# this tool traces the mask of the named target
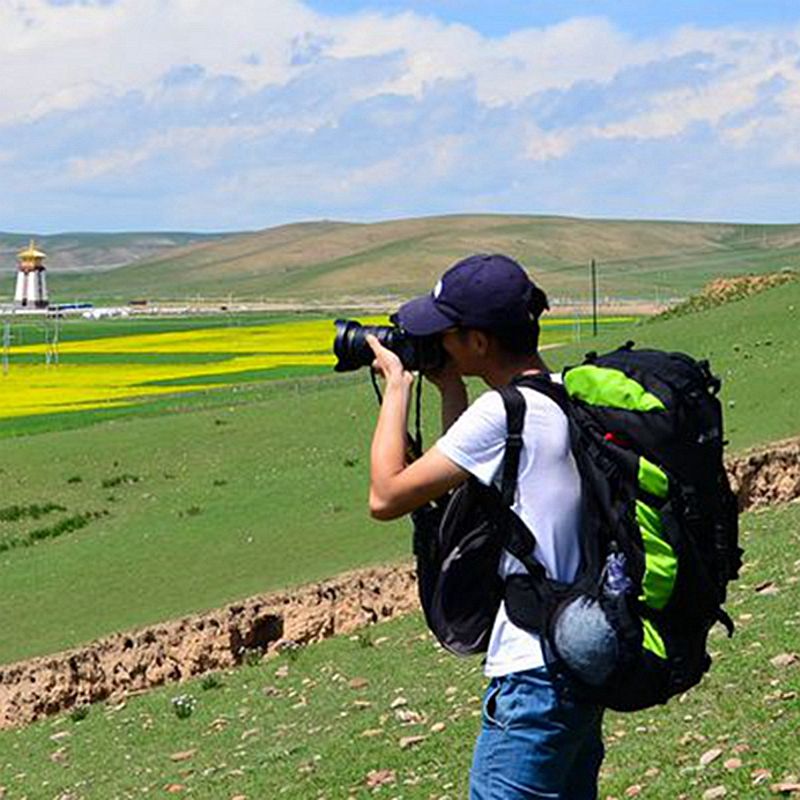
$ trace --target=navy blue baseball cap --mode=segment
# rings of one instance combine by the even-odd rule
[[[412,335],[421,336],[436,334],[453,327],[475,328],[490,331],[506,330],[524,327],[537,319],[542,312],[549,307],[545,293],[533,283],[523,268],[512,258],[499,254],[476,254],[457,262],[445,272],[431,293],[405,303],[392,317],[392,321]]]

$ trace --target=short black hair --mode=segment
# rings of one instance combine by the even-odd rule
[[[543,312],[549,309],[549,303],[546,293],[539,287],[531,284],[530,295],[527,302],[528,310],[528,318],[526,322],[505,328],[500,328],[489,331],[495,338],[503,352],[510,356],[532,356],[537,354],[540,330],[539,318]]]
[[[538,347],[540,328],[538,320],[532,319],[529,323],[523,326],[496,330],[487,332],[494,337],[504,353],[514,356],[532,356],[538,352]]]

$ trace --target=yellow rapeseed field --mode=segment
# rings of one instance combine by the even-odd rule
[[[158,395],[195,391],[220,387],[221,383],[213,378],[228,374],[286,366],[321,365],[332,363],[330,355],[298,354],[289,358],[282,356],[243,356],[220,362],[200,364],[72,364],[63,362],[52,366],[23,364],[13,366],[5,376],[0,375],[0,418],[14,417],[127,405]],[[157,382],[206,376],[209,380],[188,386],[160,386]]]
[[[0,374],[0,418],[17,417],[129,405],[160,395],[188,392],[220,387],[219,377],[231,374],[293,366],[334,365],[332,352],[333,328],[331,321],[320,320],[257,326],[207,328],[188,331],[119,336],[63,342],[59,346],[59,363],[46,366],[44,362],[45,346],[40,344],[12,347],[10,353],[10,368],[7,374]],[[137,355],[137,361],[105,364],[70,361],[70,356],[111,355]],[[228,354],[231,358],[203,363],[180,363],[180,354],[205,354],[218,356]],[[14,363],[14,355],[42,355],[42,364]],[[188,386],[162,386],[161,381],[208,378]],[[151,364],[141,362],[141,355],[177,356],[175,363],[159,358]]]
[[[197,353],[220,354],[252,354],[291,355],[324,352],[330,355],[334,332],[332,321],[316,320],[255,326],[238,326],[207,328],[184,331],[121,336],[62,342],[59,346],[59,353],[63,356],[71,354],[193,354]],[[44,353],[44,345],[37,344],[14,348],[13,352],[21,354]]]
[[[330,319],[258,325],[203,328],[186,331],[127,335],[62,342],[59,346],[59,363],[45,366],[45,344],[11,347],[8,374],[0,374],[0,419],[129,405],[161,395],[194,392],[223,385],[219,378],[231,374],[274,369],[279,367],[332,366],[335,360],[331,351],[334,331]],[[543,320],[543,342],[552,344],[558,338],[564,338],[564,320]],[[96,363],[72,357],[127,355],[136,356],[130,362]],[[216,358],[207,362],[181,362],[181,355],[207,354]],[[15,355],[42,356],[42,363],[14,363]],[[363,324],[386,324],[386,317],[361,318]],[[159,385],[163,382],[194,378],[192,385]],[[146,358],[148,354],[160,356],[149,364]],[[174,362],[164,357],[175,356]]]

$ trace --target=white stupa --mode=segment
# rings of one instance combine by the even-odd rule
[[[46,254],[35,248],[34,240],[31,240],[28,248],[18,253],[18,268],[15,297],[15,304],[25,307],[42,308],[47,308],[49,304],[46,282],[45,268],[43,264]]]

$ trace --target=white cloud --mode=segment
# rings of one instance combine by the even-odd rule
[[[657,47],[652,43],[637,43],[618,31],[606,20],[599,18],[579,18],[544,28],[520,31],[498,39],[488,38],[463,25],[446,25],[436,20],[407,13],[396,17],[365,15],[338,24],[336,43],[330,53],[342,58],[398,52],[405,53],[406,70],[401,77],[381,88],[385,91],[420,96],[426,87],[438,81],[474,79],[478,99],[489,106],[517,103],[539,91],[568,87],[578,80],[607,80],[625,66],[643,62],[657,54]]]
[[[656,56],[658,49],[654,42],[638,42],[623,34],[603,18],[577,18],[544,29],[516,32],[497,44],[497,50],[504,59],[505,69],[496,76],[486,76],[483,82],[485,95],[490,102],[517,102],[535,93],[549,89],[566,89],[580,81],[606,82],[621,70],[632,65],[645,63]]]
[[[210,127],[198,128],[186,127],[155,134],[133,149],[125,147],[99,153],[95,156],[73,158],[68,160],[67,180],[86,181],[106,176],[120,176],[130,174],[140,165],[156,156],[171,154],[185,159],[196,168],[203,168],[214,163],[216,154],[220,149],[234,141],[240,142],[259,134],[260,129],[252,126],[233,127]]]
[[[231,145],[244,146],[248,142],[271,134],[313,131],[313,125],[307,121],[286,119],[278,119],[258,125],[185,126],[155,133],[135,147],[123,147],[102,151],[92,156],[70,158],[67,163],[66,181],[91,181],[101,177],[130,175],[135,172],[137,167],[155,157],[168,156],[179,159],[198,170],[214,166],[221,150]]]
[[[678,89],[654,90],[643,97],[644,110],[623,117],[617,121],[603,125],[568,125],[557,133],[544,134],[540,129],[533,129],[526,152],[534,160],[563,157],[580,144],[590,141],[623,139],[648,140],[680,136],[694,125],[705,124],[717,129],[727,117],[745,112],[758,102],[760,87],[778,76],[788,81],[781,101],[787,106],[797,106],[800,83],[800,61],[796,47],[800,49],[800,29],[778,33],[769,31],[747,36],[737,31],[718,32],[683,29],[663,43],[660,54],[662,60],[697,52],[705,53],[720,73],[709,82],[697,86],[690,83]],[[720,129],[720,139],[741,145],[752,141],[754,135],[765,128],[759,119]]]
[[[417,187],[420,197],[493,198],[510,203],[543,171],[572,170],[589,148],[616,148],[626,157],[631,146],[675,142],[675,163],[700,167],[690,146],[680,151],[678,141],[701,128],[719,152],[756,154],[771,166],[800,167],[800,28],[767,29],[687,27],[657,36],[632,36],[601,17],[583,17],[490,38],[469,27],[411,13],[363,13],[330,17],[295,0],[240,0],[226,5],[213,0],[132,0],[54,5],[44,0],[0,0],[0,179],[5,185],[23,173],[45,176],[46,186],[59,191],[125,188],[144,197],[190,191],[178,181],[193,181],[191,191],[207,193],[195,206],[213,207],[220,188],[233,200],[229,211],[263,204],[279,215],[289,207],[317,209],[374,209],[376,203],[399,206],[406,187]],[[556,190],[569,180],[552,178]]]
[[[561,158],[571,150],[580,139],[580,134],[576,131],[563,133],[557,132],[547,132],[542,130],[534,124],[528,124],[527,129],[525,156],[530,160],[544,162]]]
[[[22,118],[33,119],[52,110],[63,109],[65,96],[75,100],[75,87],[100,87],[120,95],[133,90],[150,91],[159,78],[176,65],[199,63],[211,74],[235,75],[252,87],[284,82],[293,72],[290,62],[292,39],[307,27],[319,27],[319,17],[296,0],[242,0],[224,5],[210,0],[122,0],[110,5],[51,5],[44,0],[31,0],[23,4],[5,0],[0,6],[0,29],[4,32],[0,49],[0,93],[3,98],[0,122],[8,123]],[[91,101],[93,94],[84,91],[83,98]]]
[[[633,39],[602,18],[577,18],[544,28],[518,31],[501,38],[488,38],[467,27],[409,13],[388,15],[374,13],[332,18],[317,14],[296,0],[241,0],[227,5],[211,0],[119,0],[112,4],[52,5],[43,0],[20,3],[7,0],[0,5],[0,28],[4,33],[0,54],[0,122],[37,118],[51,111],[77,109],[111,93],[118,95],[134,90],[152,93],[161,77],[177,66],[197,63],[210,75],[233,75],[251,90],[285,83],[308,67],[306,60],[293,58],[299,45],[337,59],[401,54],[403,73],[379,85],[352,85],[353,100],[388,92],[417,97],[438,81],[472,79],[478,101],[490,107],[518,104],[543,90],[565,90],[581,81],[609,82],[624,69],[694,51],[708,52],[717,63],[731,67],[729,75],[706,88],[655,95],[648,112],[597,131],[597,136],[644,135],[651,124],[656,136],[678,131],[694,120],[714,121],[751,103],[754,86],[779,69],[796,76],[800,32],[744,32],[732,29],[710,31],[686,27],[667,38]]]

